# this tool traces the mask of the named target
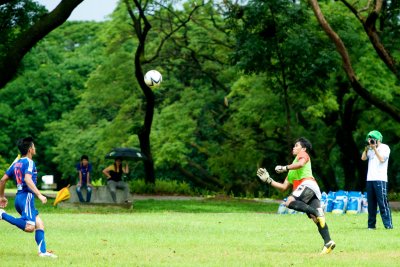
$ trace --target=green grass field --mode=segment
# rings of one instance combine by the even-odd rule
[[[400,266],[400,232],[397,227],[400,223],[400,213],[393,213],[394,230],[384,230],[379,216],[377,231],[366,230],[367,215],[338,215],[326,214],[332,238],[338,243],[336,249],[329,255],[319,256],[323,243],[314,224],[304,215],[276,215],[277,204],[234,200],[187,200],[173,201],[141,200],[136,201],[132,210],[99,208],[53,208],[50,203],[45,205],[37,204],[46,227],[46,236],[48,248],[54,250],[59,259],[44,259],[37,256],[34,235],[23,232],[5,222],[0,222],[1,243],[0,254],[0,266],[375,266]],[[7,211],[16,216],[11,199]]]

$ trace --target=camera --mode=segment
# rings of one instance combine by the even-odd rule
[[[374,145],[376,144],[376,140],[374,139],[370,139],[369,142],[369,144]]]

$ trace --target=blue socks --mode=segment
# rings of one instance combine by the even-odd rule
[[[27,222],[22,219],[18,218],[16,218],[6,213],[4,213],[2,214],[2,218],[5,222],[6,221],[11,224],[16,226],[22,230],[25,230],[26,223]],[[38,229],[35,232],[35,240],[38,246],[38,248],[39,252],[44,253],[48,250],[46,250],[46,246],[44,230]]]
[[[22,219],[18,218],[16,218],[6,213],[3,213],[2,215],[2,219],[13,225],[17,226],[19,228],[24,231],[25,229],[26,223],[27,222]]]
[[[38,249],[40,253],[44,253],[46,252],[46,248],[45,237],[44,230],[38,229],[35,232],[35,240],[38,246]]]

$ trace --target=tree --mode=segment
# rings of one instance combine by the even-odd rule
[[[357,77],[352,65],[348,51],[345,45],[338,34],[334,31],[325,18],[321,10],[317,0],[309,0],[310,3],[315,15],[321,26],[326,33],[335,45],[338,52],[341,55],[343,63],[343,67],[354,90],[364,99],[392,117],[396,121],[400,122],[400,109],[396,106],[381,100],[381,99],[368,91],[362,84]],[[375,26],[376,15],[380,10],[379,4],[370,17],[369,16],[371,23],[364,24],[376,50],[377,50],[379,54],[389,66],[392,71],[397,75],[396,67],[390,56],[385,49],[381,46],[379,41],[373,30]],[[381,0],[376,2],[382,4]]]
[[[256,166],[265,166],[271,173],[275,165],[293,160],[288,156],[293,140],[289,137],[307,136],[313,143],[312,161],[314,173],[323,190],[362,190],[366,165],[360,161],[360,151],[364,145],[365,135],[372,128],[379,127],[392,150],[391,158],[400,157],[400,148],[396,144],[400,129],[387,114],[376,108],[359,96],[352,88],[335,47],[315,19],[312,11],[304,2],[285,0],[262,0],[235,7],[235,13],[226,13],[224,7],[209,2],[192,13],[194,6],[188,2],[178,9],[168,6],[148,5],[145,14],[151,26],[144,43],[142,70],[157,69],[163,74],[164,81],[160,87],[151,89],[153,106],[149,140],[156,178],[184,181],[195,187],[234,195],[276,195],[255,177]],[[122,1],[108,21],[101,23],[67,23],[44,38],[23,60],[24,73],[1,90],[0,124],[7,125],[0,134],[0,153],[10,161],[16,152],[11,140],[16,132],[23,134],[33,130],[42,150],[38,162],[40,171],[55,170],[65,178],[72,174],[75,161],[84,153],[89,155],[94,167],[93,179],[101,178],[101,171],[108,163],[103,157],[111,148],[121,146],[140,146],[139,136],[144,127],[148,103],[140,83],[144,76],[136,76],[135,55],[140,41],[132,29],[132,19],[127,12],[126,3]],[[344,6],[332,3],[321,7],[344,44],[353,44],[347,47],[354,71],[366,89],[386,103],[395,103],[399,98],[397,80],[375,53],[362,26]],[[398,160],[389,160],[389,178],[393,188],[399,185]],[[146,178],[142,162],[132,163],[130,178]],[[27,122],[15,116],[13,112],[24,113],[29,120],[38,118],[30,127],[25,126]],[[164,38],[190,16],[190,20],[166,39]],[[137,8],[132,6],[132,13],[140,18]]]
[[[71,13],[83,0],[62,0],[52,12],[46,13],[43,8],[34,2],[29,0],[22,1],[20,0],[2,0],[0,3],[0,10],[2,14],[1,19],[1,29],[2,45],[0,51],[0,81],[0,88],[2,88],[11,80],[15,77],[23,57],[42,39],[53,30],[61,25],[67,20]],[[22,2],[26,5],[21,5]]]
[[[324,155],[325,160],[332,148],[326,151],[326,143],[335,138],[335,125],[331,120],[337,118],[329,114],[337,112],[338,106],[335,99],[335,94],[328,82],[338,62],[337,56],[330,52],[331,46],[323,36],[314,33],[312,18],[303,5],[284,0],[266,1],[260,0],[242,7],[232,6],[230,17],[237,40],[237,46],[234,54],[237,65],[249,74],[254,73],[265,76],[265,90],[271,90],[280,98],[279,103],[284,109],[275,105],[273,109],[268,105],[268,99],[276,98],[263,94],[264,103],[269,113],[264,113],[259,102],[253,101],[255,108],[262,117],[260,122],[254,122],[254,126],[263,129],[268,136],[259,145],[269,151],[270,141],[275,140],[282,148],[282,153],[276,152],[278,156],[272,162],[289,162],[293,159],[290,153],[295,138],[300,137],[302,133],[307,133],[308,137],[312,140],[317,151],[318,146],[325,147],[320,153]],[[336,188],[335,173],[331,171],[332,166],[326,165],[318,171],[326,187]],[[260,159],[260,164],[271,162],[265,156]],[[321,132],[325,133],[325,137],[321,139]],[[284,114],[285,122],[280,118]],[[316,130],[311,134],[310,129]],[[269,125],[266,129],[264,125]]]
[[[379,113],[360,97],[358,93],[351,90],[351,83],[343,76],[348,74],[339,70],[340,60],[332,49],[332,43],[316,30],[312,15],[305,3],[282,0],[270,1],[253,1],[245,6],[232,5],[229,13],[238,42],[235,57],[237,64],[248,73],[267,74],[267,77],[277,77],[273,81],[285,81],[285,83],[267,82],[264,89],[279,88],[276,93],[285,97],[284,85],[287,85],[289,113],[285,112],[286,116],[286,127],[291,127],[296,134],[303,132],[313,141],[317,157],[313,157],[313,166],[317,174],[321,176],[325,188],[332,189],[342,188],[349,189],[362,189],[365,175],[365,166],[360,160],[359,149],[363,146],[364,134],[370,126],[364,124],[366,110],[372,109],[375,117]],[[365,87],[381,103],[396,103],[398,88],[395,78],[384,67],[365,42],[368,38],[355,20],[343,15],[345,8],[336,10],[333,3],[324,5],[325,11],[329,15],[332,25],[337,28],[345,43],[350,43],[348,59],[353,58],[353,69],[361,78]],[[279,133],[272,123],[265,131],[271,139]],[[270,111],[271,117],[282,122],[282,118]],[[373,117],[374,124],[381,125]],[[304,129],[299,128],[299,122],[303,125]],[[378,117],[384,120],[385,114]],[[278,140],[285,138],[284,133]],[[267,106],[268,97],[264,97]],[[269,122],[269,117],[262,118]],[[290,117],[290,122],[287,118],[288,113]],[[266,147],[272,146],[268,143]]]
[[[386,35],[392,36],[399,33],[399,28],[398,24],[399,20],[398,1],[388,1],[378,0],[371,3],[370,0],[366,6],[362,6],[358,10],[357,7],[359,3],[351,4],[345,0],[340,0],[354,15],[362,25],[367,35],[377,54],[386,65],[391,72],[400,80],[400,69],[398,64],[387,48],[385,46],[382,40],[382,33],[386,33]],[[391,43],[398,43],[395,38],[390,38]],[[366,16],[362,15],[367,12]]]
[[[66,113],[73,109],[79,102],[79,96],[84,90],[84,85],[90,74],[103,60],[102,56],[103,44],[95,37],[103,24],[90,22],[66,22],[36,45],[23,59],[24,72],[7,84],[0,92],[2,102],[0,106],[2,130],[0,136],[0,153],[10,161],[14,159],[17,152],[15,145],[15,139],[29,135],[33,136],[38,147],[38,163],[40,174],[54,174],[57,180],[61,176],[57,169],[57,165],[53,160],[55,154],[50,150],[55,144],[58,137],[53,134],[44,135],[45,125],[58,120]],[[78,155],[71,160],[80,159]]]
[[[176,32],[190,21],[191,16],[200,6],[195,5],[190,13],[179,16],[178,12],[174,12],[171,6],[154,5],[149,1],[140,2],[136,0],[132,0],[134,7],[133,9],[129,0],[124,0],[130,17],[133,23],[133,27],[134,33],[138,40],[134,61],[135,63],[135,76],[140,87],[146,99],[145,110],[145,115],[143,124],[138,135],[140,143],[140,147],[147,159],[144,164],[145,168],[145,179],[146,183],[155,183],[154,163],[150,145],[150,136],[154,112],[155,99],[153,91],[145,83],[143,79],[144,75],[143,70],[143,64],[150,63],[156,58],[167,40]],[[151,58],[146,59],[145,48],[149,32],[152,26],[147,17],[149,12],[155,15],[163,15],[162,9],[164,8],[167,10],[167,23],[170,28],[159,37],[159,44]],[[175,18],[179,22],[173,23]]]

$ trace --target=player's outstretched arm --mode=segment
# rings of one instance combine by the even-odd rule
[[[0,208],[5,208],[7,206],[8,202],[7,198],[5,198],[5,192],[4,194],[5,188],[6,183],[9,178],[10,177],[6,174],[5,173],[0,181]]]
[[[282,183],[276,182],[276,181],[271,185],[273,186],[281,191],[285,191],[289,189],[291,186],[291,185],[286,178],[285,181]]]
[[[275,167],[275,171],[280,174],[281,173],[287,172],[288,170],[288,166],[284,166],[278,165]]]
[[[6,182],[7,182],[9,178],[7,174],[4,174],[0,181],[0,197],[4,197],[4,194]]]
[[[264,182],[270,184],[274,181],[270,176],[268,172],[265,168],[259,168],[257,171],[257,176]]]
[[[275,171],[278,173],[284,173],[289,171],[290,170],[294,170],[302,168],[307,162],[305,158],[304,159],[303,157],[299,159],[298,162],[293,163],[285,166],[279,165],[278,164],[275,168]]]
[[[285,179],[284,183],[280,183],[273,180],[270,176],[268,172],[265,168],[259,168],[257,171],[257,176],[263,181],[269,184],[275,188],[282,191],[286,191],[291,186],[289,182]]]

